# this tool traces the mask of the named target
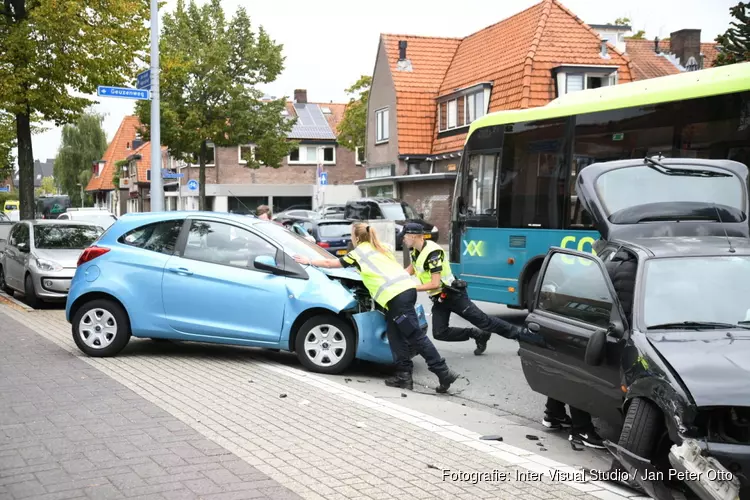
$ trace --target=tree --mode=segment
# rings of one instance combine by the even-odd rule
[[[258,168],[262,165],[277,168],[294,145],[286,140],[294,121],[282,117],[287,99],[263,100],[263,93],[254,86],[274,81],[283,69],[282,45],[275,43],[260,26],[257,34],[253,32],[250,19],[244,7],[239,7],[231,20],[227,22],[219,0],[212,0],[199,8],[193,0],[186,7],[185,0],[178,0],[175,12],[165,14],[160,41],[160,55],[161,141],[175,158],[199,162],[199,209],[205,209],[205,166],[209,141],[216,146],[255,144],[254,153],[247,158],[247,167]],[[144,126],[143,135],[150,136],[150,102],[138,102],[136,112]]]
[[[35,190],[35,196],[52,195],[57,192],[57,188],[55,180],[52,176],[47,176],[42,178],[40,187]]]
[[[750,61],[750,2],[740,2],[735,6],[730,9],[730,14],[738,20],[730,23],[730,27],[724,34],[720,35],[715,39],[719,46],[719,53],[713,63],[716,66],[722,66],[746,61]]]
[[[339,137],[339,143],[348,149],[354,151],[356,147],[363,148],[366,144],[366,130],[368,103],[369,94],[372,81],[371,77],[363,74],[353,85],[346,90],[347,94],[358,94],[358,97],[350,97],[350,99],[341,122],[338,127]]]
[[[4,182],[8,178],[12,179],[14,172],[15,158],[12,151],[16,146],[15,125],[13,116],[7,113],[0,112],[0,183]]]
[[[81,171],[91,171],[92,163],[101,159],[107,147],[106,135],[102,127],[103,117],[98,114],[87,112],[78,118],[74,124],[64,126],[62,130],[61,143],[54,165],[54,177],[63,194],[67,194],[70,198],[72,205],[77,207],[81,205],[81,198],[79,182]]]
[[[80,195],[83,200],[81,203],[81,208],[87,204],[93,204],[93,202],[90,195],[85,194],[84,190],[90,181],[93,174],[92,169],[89,169],[80,171],[78,178],[78,182],[80,191]],[[116,194],[119,191],[115,190]]]
[[[621,18],[617,18],[614,22],[614,25],[621,26],[629,26],[631,23],[631,19],[627,17],[619,17]]]
[[[90,103],[88,98],[75,95],[94,93],[98,85],[123,85],[131,81],[135,72],[135,59],[144,60],[148,39],[149,2],[142,0],[99,0],[95,2],[82,2],[78,0],[4,0],[0,10],[0,86],[0,108],[15,117],[18,149],[20,217],[24,219],[33,218],[35,213],[32,138],[32,124],[39,121],[51,121],[57,126],[73,122]]]
[[[643,30],[638,30],[634,35],[627,37],[626,38],[626,39],[637,40],[641,40],[645,39],[645,31]]]

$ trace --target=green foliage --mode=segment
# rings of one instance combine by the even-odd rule
[[[54,177],[48,176],[42,178],[40,187],[35,189],[35,194],[37,197],[47,195],[52,195],[57,192],[57,188]]]
[[[619,17],[621,18],[617,18],[614,22],[614,25],[621,26],[627,26],[631,25],[631,19],[627,17]]]
[[[12,115],[4,112],[0,112],[0,183],[2,183],[8,178],[12,178],[14,171],[15,159],[12,150],[16,145],[16,138],[15,121]]]
[[[645,32],[644,30],[640,30],[633,35],[629,37],[626,37],[626,39],[638,40],[642,40],[645,39]]]
[[[192,162],[197,155],[200,168],[199,207],[205,207],[205,184],[206,142],[212,142],[217,146],[230,146],[251,143],[257,145],[254,154],[249,156],[247,166],[255,169],[262,165],[277,168],[293,146],[286,138],[294,123],[280,115],[285,105],[285,98],[272,101],[262,101],[263,93],[254,86],[274,81],[283,69],[282,45],[275,43],[261,26],[255,34],[246,10],[241,5],[228,23],[219,0],[212,0],[202,6],[179,0],[175,11],[164,15],[160,46],[161,144],[168,146],[171,156]],[[150,137],[150,103],[141,100],[136,106],[136,112],[144,126],[144,134]]]
[[[36,120],[52,121],[58,126],[74,122],[91,102],[80,94],[94,94],[98,85],[119,85],[130,83],[135,73],[135,60],[144,58],[148,40],[149,1],[145,0],[98,0],[94,2],[82,2],[78,0],[5,0],[0,8],[0,81],[0,111],[8,112],[16,118],[20,185],[21,218],[26,219],[33,218],[35,209],[33,195],[33,155],[31,142],[32,126]]]
[[[54,165],[54,177],[62,193],[70,197],[72,205],[78,207],[81,202],[80,174],[84,171],[91,171],[92,163],[101,159],[107,147],[106,136],[102,126],[103,116],[93,113],[85,113],[71,125],[65,125],[62,130],[61,143]]]
[[[727,65],[746,61],[750,61],[750,2],[740,2],[735,6],[730,9],[730,13],[737,20],[730,23],[730,27],[724,34],[720,35],[715,39],[719,46],[720,51],[713,64],[717,66]]]
[[[359,94],[356,96],[351,96],[342,120],[338,128],[339,135],[338,140],[345,148],[353,151],[358,147],[363,148],[366,143],[366,130],[368,101],[372,78],[366,75],[362,75],[353,85],[346,90],[347,94]]]

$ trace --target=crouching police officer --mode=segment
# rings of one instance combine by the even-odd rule
[[[421,284],[417,286],[417,291],[426,291],[433,302],[432,315],[433,337],[437,340],[452,342],[460,342],[474,339],[476,343],[475,355],[481,355],[485,350],[493,332],[509,339],[518,339],[523,329],[500,319],[488,315],[479,309],[468,297],[465,282],[454,278],[444,251],[439,245],[430,240],[425,240],[423,227],[417,223],[407,223],[402,230],[404,245],[411,248],[411,263],[407,268],[408,273],[416,276]],[[449,327],[449,321],[452,312],[473,324],[476,328],[467,328]]]

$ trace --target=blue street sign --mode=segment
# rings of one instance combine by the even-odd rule
[[[187,186],[188,190],[193,191],[197,191],[199,188],[199,184],[197,180],[193,179],[192,179],[188,181]]]
[[[10,186],[0,186],[0,192],[10,192]]]
[[[139,100],[150,100],[150,91],[146,90],[138,89],[103,86],[102,86],[97,87],[97,96],[112,97]]]
[[[151,70],[149,69],[137,75],[137,86],[136,84],[137,89],[149,89],[151,86]]]
[[[165,179],[177,179],[182,178],[184,177],[184,173],[175,173],[171,172],[163,171],[162,176]]]
[[[321,186],[326,186],[327,184],[327,174],[326,172],[322,172],[319,177]]]

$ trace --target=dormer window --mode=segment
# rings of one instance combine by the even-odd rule
[[[439,132],[443,132],[468,126],[475,120],[483,116],[487,113],[487,104],[489,100],[490,89],[489,84],[481,84],[457,92],[452,95],[443,97],[438,100],[438,118]]]
[[[557,91],[557,97],[570,93],[585,90],[615,85],[618,83],[617,67],[611,66],[562,66],[553,69]]]

